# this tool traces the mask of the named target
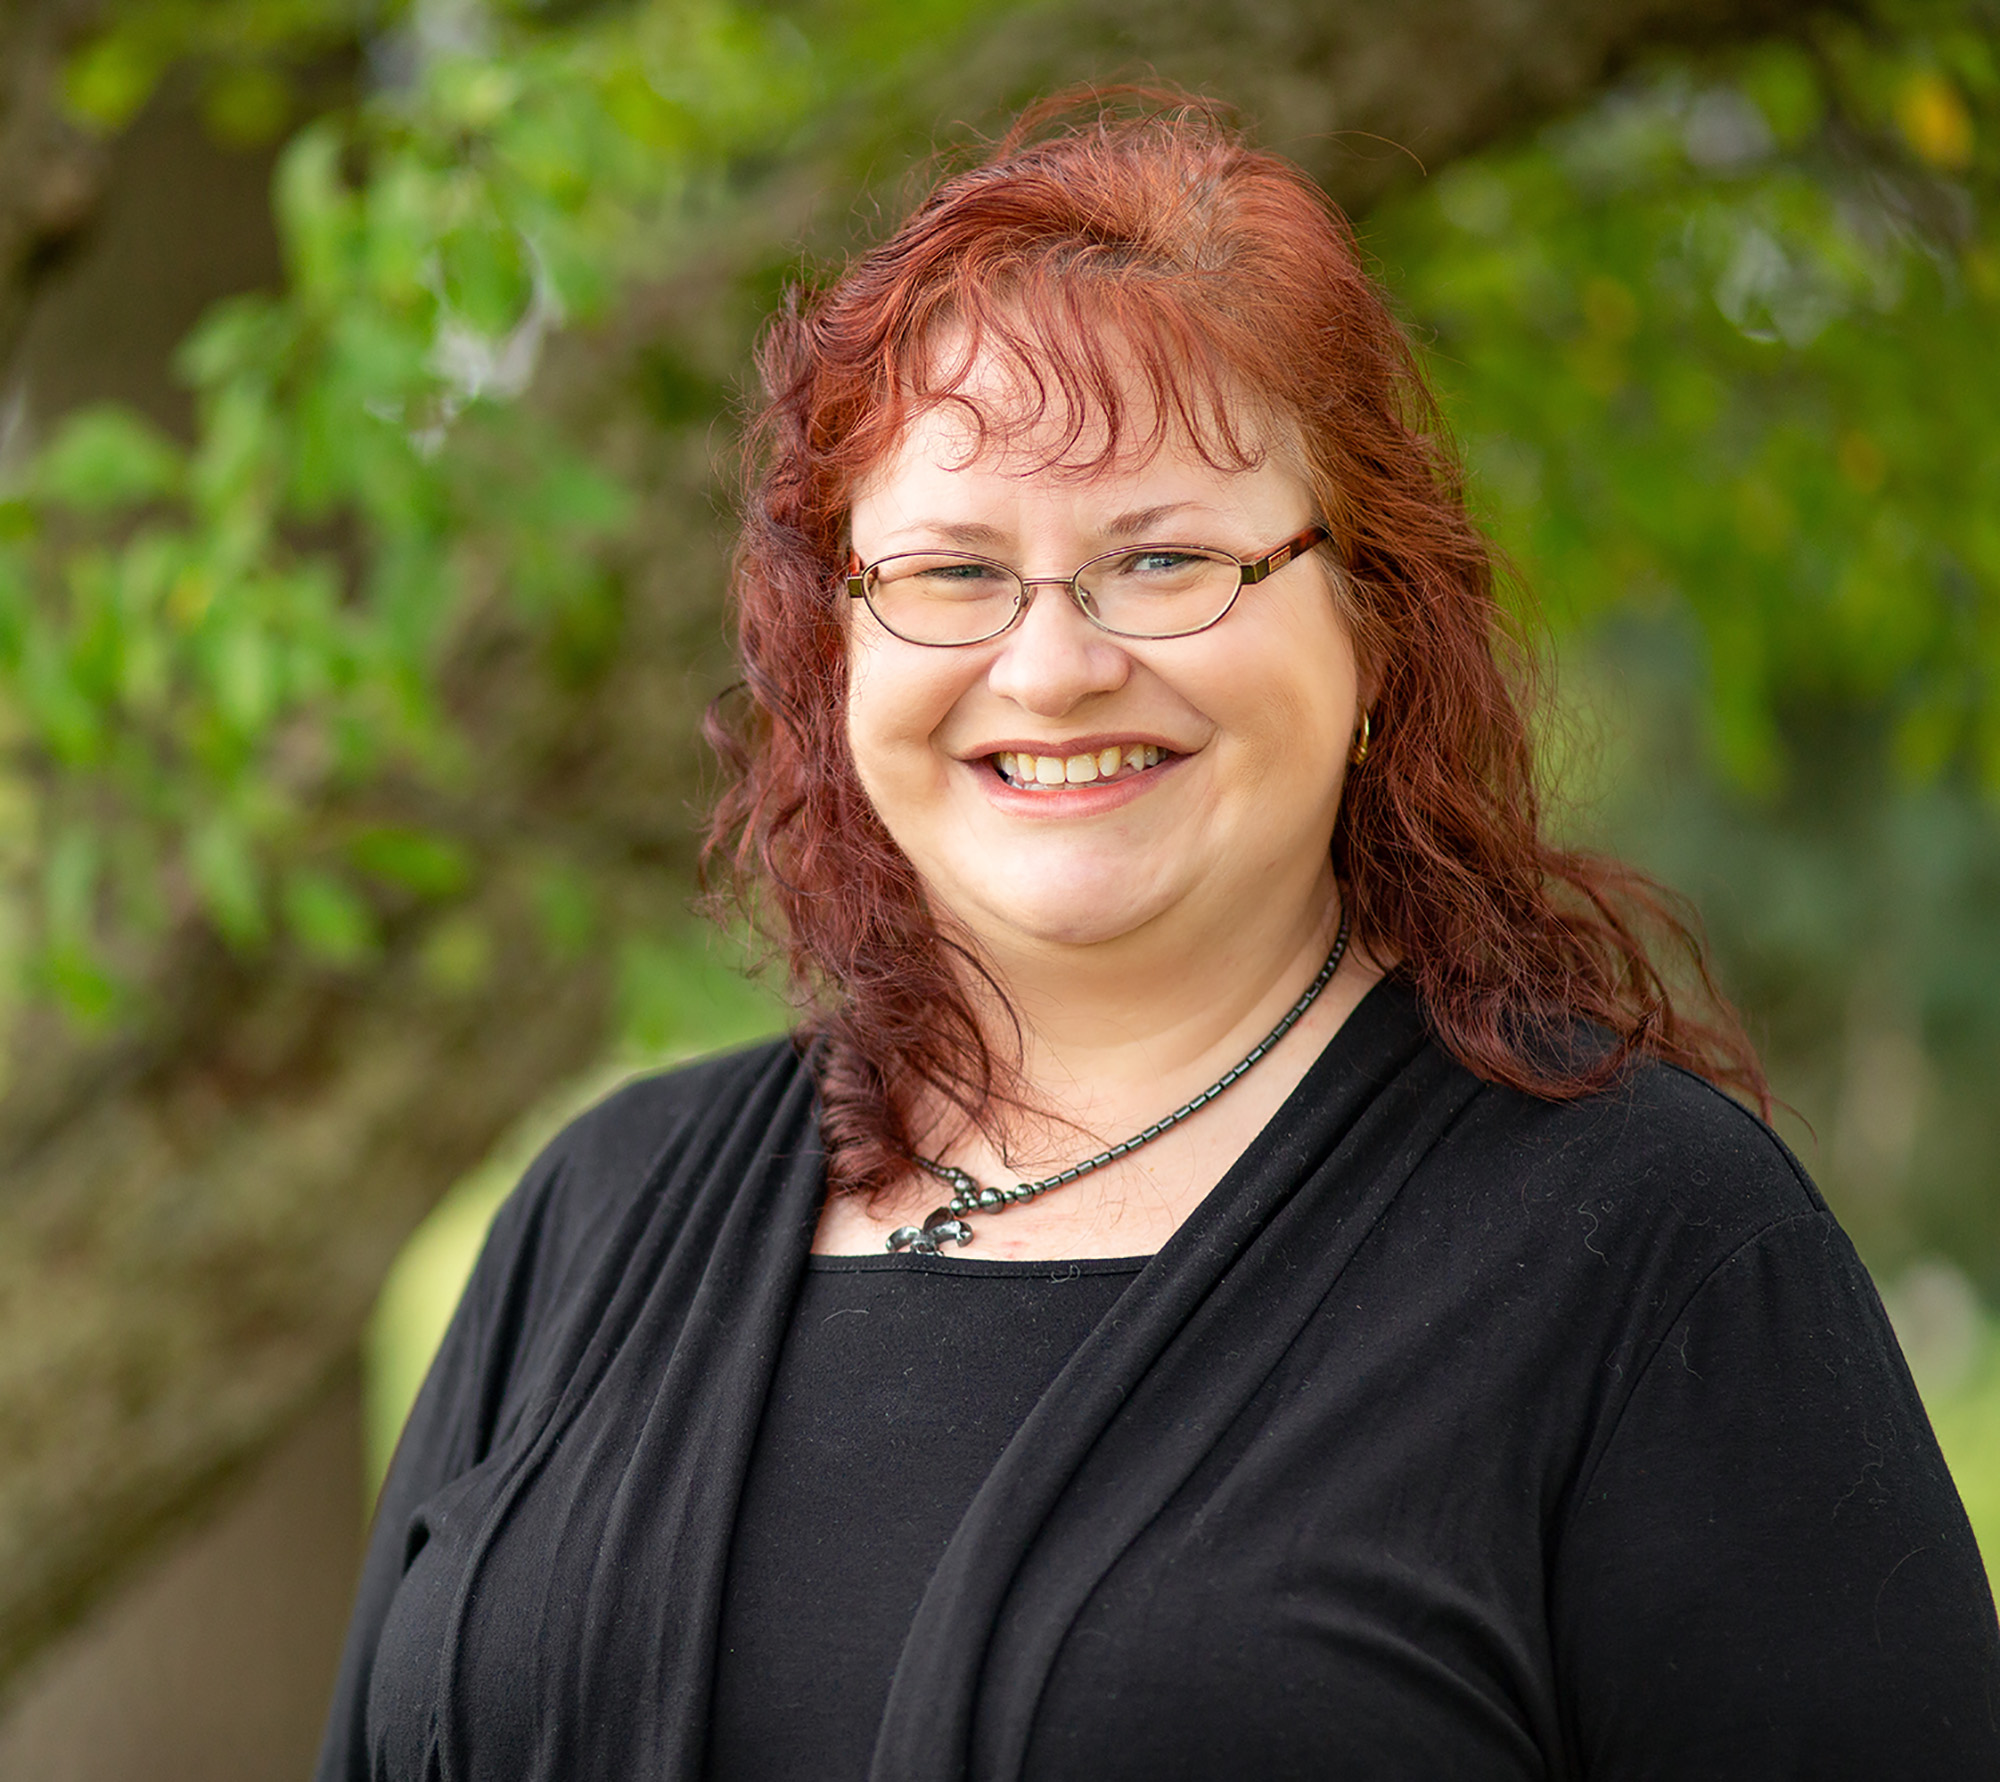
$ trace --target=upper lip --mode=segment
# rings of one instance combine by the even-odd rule
[[[1152,745],[1169,754],[1183,754],[1185,749],[1155,734],[1132,731],[1098,733],[1065,740],[1002,740],[982,745],[962,758],[969,760],[979,760],[1003,753],[1023,754],[1059,758],[1098,753],[1113,746]]]

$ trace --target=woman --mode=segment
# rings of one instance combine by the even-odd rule
[[[2000,1775],[2000,1639],[1977,1551],[1867,1276],[1796,1163],[1720,1085],[1762,1097],[1757,1062],[1726,1009],[1677,1006],[1631,924],[1665,918],[1634,875],[1543,840],[1483,544],[1406,347],[1339,218],[1302,176],[1188,105],[1137,118],[1090,106],[1040,114],[772,328],[736,589],[748,696],[713,843],[784,937],[810,1044],[768,1046],[632,1086],[556,1140],[502,1214],[406,1434],[384,1496],[320,1773],[323,1778],[1867,1777]]]

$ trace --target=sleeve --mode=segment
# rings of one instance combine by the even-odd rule
[[[540,1274],[551,1194],[562,1165],[552,1153],[538,1162],[498,1215],[403,1430],[377,1503],[344,1652],[315,1773],[316,1782],[366,1782],[370,1772],[365,1720],[376,1641],[410,1556],[403,1551],[406,1531],[418,1506],[480,1461],[488,1452]]]
[[[1975,1540],[1873,1287],[1839,1227],[1822,1210],[1782,1221],[1740,1247],[1701,1284],[1645,1367],[1575,1503],[1553,1564],[1551,1613],[1566,1715],[1589,1782],[1650,1778],[1834,1782],[1951,1782],[2000,1775],[2000,1631]]]

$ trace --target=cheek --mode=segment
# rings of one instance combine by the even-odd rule
[[[953,675],[951,662],[930,660],[930,655],[860,644],[850,651],[847,675],[846,724],[850,751],[865,785],[879,801],[884,791],[934,777],[942,761],[932,738],[951,710],[962,677]]]
[[[1257,760],[1260,773],[1295,789],[1325,786],[1330,796],[1338,774],[1354,712],[1357,687],[1356,663],[1338,620],[1328,612],[1285,614],[1228,666],[1229,690],[1225,695],[1235,715],[1234,725]]]
[[[894,703],[881,684],[883,678],[873,651],[863,648],[851,652],[848,663],[845,720],[850,754],[864,785],[874,797],[882,775],[882,759],[890,741],[883,733],[883,719],[894,710]]]

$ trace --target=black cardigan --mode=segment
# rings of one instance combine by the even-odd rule
[[[1392,980],[1366,997],[1282,1109],[1057,1375],[975,1497],[919,1604],[876,1741],[875,1782],[1104,1777],[1684,1778],[1963,1778],[2000,1775],[2000,1636],[1977,1550],[1869,1280],[1809,1182],[1766,1127],[1702,1083],[1657,1066],[1584,1103],[1550,1105],[1477,1081],[1430,1043],[1410,994]],[[578,1121],[546,1151],[502,1213],[415,1410],[384,1491],[319,1771],[321,1782],[547,1782],[700,1777],[727,1553],[741,1482],[825,1190],[810,1075],[781,1043],[635,1084]]]

